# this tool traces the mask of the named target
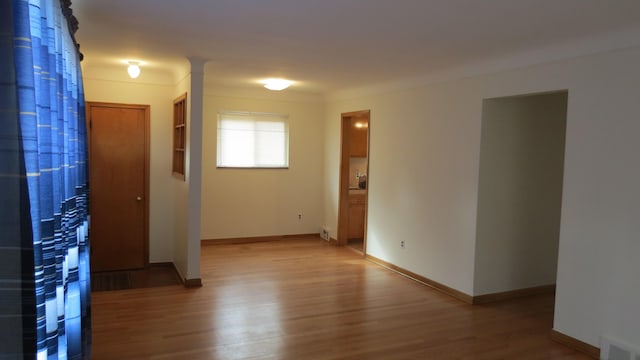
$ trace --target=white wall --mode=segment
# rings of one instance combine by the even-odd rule
[[[180,274],[183,279],[187,278],[188,270],[188,220],[189,210],[188,203],[189,187],[186,178],[186,174],[189,168],[185,163],[185,180],[171,176],[172,190],[171,194],[174,198],[174,206],[171,210],[175,224],[173,234],[173,246],[174,256],[173,261]],[[189,108],[191,103],[189,90],[191,82],[191,76],[189,73],[179,81],[175,87],[172,100],[177,98],[187,92],[187,107],[186,126],[190,130],[190,123]],[[173,128],[173,113],[171,114],[171,128]],[[173,142],[173,138],[169,146],[172,152]],[[172,110],[173,112],[173,101],[171,101]]]
[[[564,186],[558,274],[558,287],[554,326],[557,330],[596,345],[601,334],[632,344],[637,348],[640,344],[640,278],[637,265],[640,252],[640,221],[640,190],[640,168],[638,164],[640,124],[638,113],[640,101],[640,73],[637,66],[640,60],[640,49],[636,48],[610,54],[581,59],[571,64],[572,79],[570,84]]]
[[[204,70],[205,60],[196,58],[189,58],[190,66],[190,86],[187,101],[188,112],[187,116],[186,163],[186,180],[188,184],[187,245],[187,270],[184,274],[187,280],[195,279],[200,280],[201,219],[202,187],[202,156],[204,105]]]
[[[491,74],[397,90],[364,89],[359,93],[344,94],[329,101],[325,124],[326,150],[324,212],[324,223],[330,226],[335,237],[338,203],[340,112],[371,109],[371,129],[369,185],[368,253],[468,294],[474,294],[474,260],[482,99],[566,89],[569,93],[563,197],[554,329],[597,347],[602,334],[636,345],[640,344],[640,313],[636,310],[640,299],[640,277],[637,270],[637,256],[640,252],[640,206],[640,168],[636,157],[640,151],[638,111],[640,100],[640,47]],[[407,248],[403,250],[399,245],[399,240],[406,240]]]
[[[174,86],[166,83],[172,84],[173,80],[162,73],[155,73],[143,70],[141,77],[134,81],[126,78],[126,67],[122,66],[121,72],[113,72],[99,68],[83,68],[84,76],[85,97],[87,101],[150,105],[150,177],[149,222],[149,262],[173,262],[174,207],[173,188],[171,173],[172,115],[172,101],[174,97]]]
[[[555,284],[559,241],[567,99],[566,92],[485,100],[483,105],[481,139],[477,229],[475,255],[474,294],[478,295]]]
[[[335,238],[337,226],[340,137],[340,113],[371,109],[368,190],[367,250],[369,254],[467,293],[473,291],[473,249],[475,229],[476,192],[479,142],[481,99],[472,99],[471,87],[445,85],[431,88],[402,90],[353,100],[331,102],[328,106],[326,133],[327,176],[325,206],[325,221],[331,229],[331,236]],[[457,101],[473,105],[458,107]],[[400,240],[405,240],[405,249],[400,247]]]
[[[285,93],[269,93],[261,88],[259,93],[209,89],[205,95],[204,139],[203,147],[202,212],[201,239],[215,239],[295,234],[318,233],[322,217],[323,155],[323,131],[324,105],[320,98],[312,96],[298,97]],[[232,110],[288,114],[290,136],[289,143],[290,150],[289,169],[216,169],[217,113]],[[303,213],[302,219],[298,221],[298,213]]]

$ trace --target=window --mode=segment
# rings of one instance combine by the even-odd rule
[[[186,141],[186,93],[174,100],[173,115],[174,130],[173,139],[173,153],[172,172],[174,176],[182,180],[185,180],[185,163]]]
[[[217,167],[246,168],[288,168],[289,152],[288,140],[289,134],[287,115],[263,113],[235,112],[222,112],[218,117]]]

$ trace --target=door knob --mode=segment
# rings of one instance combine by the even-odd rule
[[[141,201],[143,199],[141,198],[143,197],[140,196],[136,197],[137,202],[138,201]]]

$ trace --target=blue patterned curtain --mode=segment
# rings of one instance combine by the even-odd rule
[[[59,0],[12,0],[3,2],[2,49],[2,92],[0,132],[0,161],[0,185],[16,193],[8,194],[3,191],[0,215],[10,214],[10,220],[3,221],[1,250],[14,251],[18,256],[7,271],[0,272],[0,292],[8,291],[8,300],[0,300],[0,316],[6,315],[20,332],[20,339],[5,328],[0,328],[0,336],[7,334],[19,344],[1,342],[0,358],[73,359],[88,359],[90,355],[89,271],[87,153],[84,100],[79,56],[63,15]],[[9,312],[20,310],[21,321],[10,316]],[[20,293],[20,304],[15,304]]]

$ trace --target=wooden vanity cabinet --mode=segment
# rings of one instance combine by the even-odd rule
[[[351,239],[359,239],[364,238],[364,229],[365,225],[364,223],[366,204],[366,194],[349,194],[349,205],[348,238]]]

